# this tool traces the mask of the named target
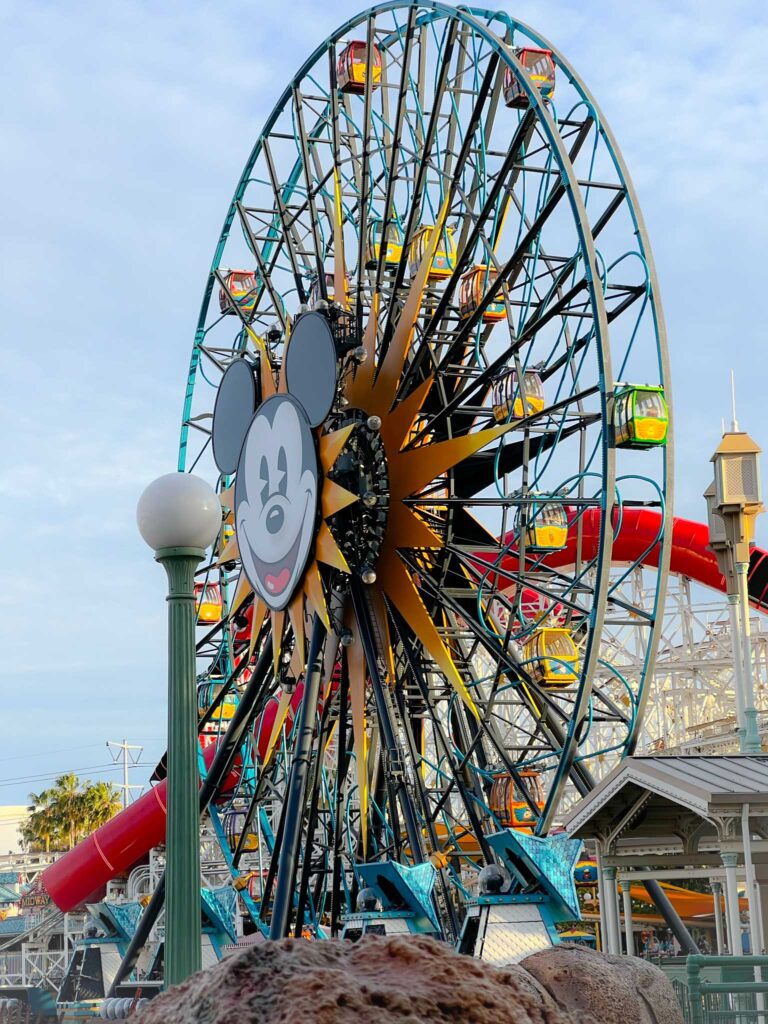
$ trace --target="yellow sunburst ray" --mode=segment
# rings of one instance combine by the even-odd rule
[[[254,600],[254,606],[251,627],[251,635],[248,659],[248,665],[253,657],[254,652],[267,611],[266,603],[260,598],[256,597]]]
[[[230,525],[234,522],[234,486],[233,484],[228,487],[219,493],[219,499],[223,509],[229,509],[223,520],[223,526]]]
[[[362,345],[366,353],[365,361],[357,368],[354,378],[347,386],[347,397],[353,407],[364,404],[369,397],[372,389],[375,369],[375,356],[378,319],[379,293],[374,293],[370,311],[363,338]]]
[[[304,658],[302,652],[295,645],[290,657],[289,669],[291,674],[295,680],[298,680],[304,672]]]
[[[218,566],[222,566],[228,562],[238,559],[240,554],[236,535],[233,535],[226,545],[224,549],[221,553],[215,564]]]
[[[293,693],[283,689],[280,695],[278,706],[269,739],[263,760],[262,771],[267,767],[271,759],[275,746],[284,726],[290,705]]]
[[[339,511],[359,500],[359,496],[336,484],[333,480],[326,478],[323,483],[321,495],[321,514],[323,519],[327,519]]]
[[[389,513],[385,546],[388,550],[382,554],[383,558],[394,548],[434,549],[443,547],[443,540],[409,507],[397,501],[392,507]]]
[[[339,644],[340,638],[332,628],[327,632],[323,658],[323,680],[322,699],[324,704],[329,699],[333,680],[333,676],[338,656]]]
[[[350,569],[346,559],[326,523],[321,521],[315,543],[315,553],[318,561],[348,573]]]
[[[432,231],[417,272],[410,284],[408,294],[387,350],[378,372],[374,388],[373,400],[378,413],[383,416],[392,406],[405,364],[416,324],[420,315],[429,273],[448,211],[451,195],[446,195]]]
[[[380,587],[373,587],[370,592],[370,606],[379,636],[381,637],[384,650],[379,652],[385,660],[385,667],[388,677],[389,685],[394,686],[396,679],[388,613],[382,592]],[[397,557],[393,552],[391,557]]]
[[[479,719],[478,710],[458,671],[450,654],[424,604],[411,576],[403,562],[396,554],[389,558],[381,560],[379,564],[379,580],[387,598],[403,617],[435,663],[473,714]]]
[[[301,656],[303,665],[305,640],[304,617],[304,593],[300,588],[291,600],[288,606],[288,613],[294,639],[294,652],[298,651]]]
[[[330,625],[324,591],[317,562],[313,560],[307,568],[304,580],[304,592],[309,606],[320,618],[328,630]]]
[[[393,499],[400,499],[417,493],[425,486],[446,471],[478,451],[506,432],[515,425],[510,423],[497,426],[456,438],[440,442],[436,442],[422,447],[400,453],[397,460],[397,472],[392,474],[391,494]]]
[[[410,431],[427,396],[432,385],[434,378],[430,376],[394,408],[388,416],[383,419],[381,431],[381,436],[387,451],[393,453],[398,453]]]
[[[260,378],[262,398],[266,398],[274,393],[274,383],[272,373],[272,366],[268,350],[262,337],[255,333],[250,326],[244,325],[247,333],[254,345],[262,360]]]
[[[229,612],[230,618],[234,616],[246,599],[254,591],[244,572],[241,571],[236,587],[234,596],[231,603]]]
[[[365,702],[366,677],[367,672],[361,638],[355,617],[350,611],[346,617],[346,624],[353,636],[353,643],[345,649],[349,676],[349,692],[351,709],[359,804],[361,819],[361,837],[363,860],[367,852],[368,807],[369,797],[368,766],[368,745],[366,729]]]
[[[278,674],[280,657],[282,649],[282,641],[285,617],[285,610],[271,611],[272,637],[273,659],[273,669],[276,676]]]
[[[318,447],[319,460],[322,470],[326,473],[333,465],[357,424],[353,423],[340,429],[324,434],[319,438]]]

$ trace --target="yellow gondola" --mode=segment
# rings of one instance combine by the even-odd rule
[[[229,848],[233,853],[237,848],[241,837],[247,811],[239,809],[228,810],[224,815],[223,825]],[[247,832],[242,848],[249,852],[257,851],[259,846],[257,833]]]
[[[440,280],[449,277],[455,268],[456,262],[456,246],[452,228],[446,228],[441,231],[437,247],[434,253],[428,275],[428,280]],[[431,240],[432,233],[435,229],[433,225],[424,225],[415,233],[409,249],[409,269],[411,276],[415,275],[419,268],[425,252]]]
[[[367,230],[365,261],[367,268],[373,268],[379,263],[381,256],[381,242],[382,220],[376,219],[369,223]],[[396,223],[390,222],[387,227],[386,245],[383,258],[385,265],[396,265],[400,262],[403,246],[403,239],[402,232]]]
[[[614,443],[617,448],[641,449],[665,445],[667,439],[669,420],[669,412],[662,387],[643,385],[621,386],[614,394],[614,414],[613,419]]]
[[[525,644],[524,652],[525,660],[531,662],[527,667],[531,676],[547,689],[564,689],[579,679],[579,654],[569,629],[556,627],[545,627],[536,631]]]
[[[216,698],[223,685],[223,681],[210,681],[198,687],[198,711],[200,718],[206,713]],[[234,693],[228,693],[212,714],[209,723],[231,720],[234,716],[237,705],[237,699]]]
[[[518,829],[524,831],[532,831],[535,827],[538,817],[531,808],[529,804],[521,795],[513,777],[505,772],[494,776],[489,799],[490,809],[498,819],[502,827]],[[539,811],[544,809],[544,795],[539,772],[531,769],[526,769],[518,772],[529,796]]]
[[[222,610],[222,598],[220,585],[216,584],[199,582],[194,585],[194,592],[197,614],[197,620],[199,624],[215,624],[221,620]]]
[[[497,275],[495,270],[488,271],[487,265],[475,265],[461,276],[459,292],[459,313],[462,318],[467,318],[476,310],[490,286],[495,280]],[[506,311],[503,299],[499,298],[488,304],[482,315],[482,322],[487,323],[495,322],[505,319]]]
[[[568,520],[562,503],[549,501],[546,495],[531,494],[529,503],[518,510],[516,521],[516,530],[524,532],[526,550],[533,552],[544,552],[561,550],[566,547],[568,536]]]
[[[543,384],[540,374],[534,370],[526,370],[523,374],[525,397],[525,413],[522,396],[517,380],[517,376],[514,370],[508,370],[495,379],[492,386],[492,407],[495,420],[499,423],[505,423],[539,413],[544,409],[545,403]]]

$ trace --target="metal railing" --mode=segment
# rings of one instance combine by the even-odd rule
[[[672,983],[681,1006],[687,1024],[768,1024],[768,956],[719,956],[689,955],[686,964],[686,983],[679,979]]]

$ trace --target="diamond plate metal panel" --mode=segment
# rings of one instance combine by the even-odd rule
[[[504,924],[489,924],[484,939],[481,957],[483,961],[499,966],[518,962],[525,957],[542,949],[549,948],[552,944],[547,931],[541,920],[518,923],[514,925]]]
[[[409,930],[406,922],[402,920],[385,920],[385,935],[408,934]]]
[[[541,923],[541,916],[538,906],[534,904],[514,903],[516,904],[505,904],[489,905],[488,910],[488,919],[489,924],[530,922]]]

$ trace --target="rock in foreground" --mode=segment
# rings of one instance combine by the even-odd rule
[[[355,945],[339,941],[312,942],[290,939],[256,945],[200,973],[156,999],[137,1017],[137,1024],[385,1024],[682,1024],[683,1019],[669,982],[658,968],[634,958],[605,956],[579,947],[561,946],[532,955],[519,965],[501,969],[455,953],[449,947],[424,937],[403,936],[384,938],[368,936]]]
[[[625,1024],[683,1024],[683,1015],[669,980],[657,966],[635,957],[600,954],[584,947],[563,945],[531,954],[521,964],[561,1007],[565,1007],[580,1021]]]
[[[193,976],[188,981],[158,997],[136,1018],[138,1024],[353,1024],[518,1024],[576,1024],[578,1019],[563,1012],[528,980],[516,981],[516,970],[497,969],[461,955],[430,939],[413,937],[365,938],[355,945],[338,941],[311,942],[290,939],[258,945]]]

